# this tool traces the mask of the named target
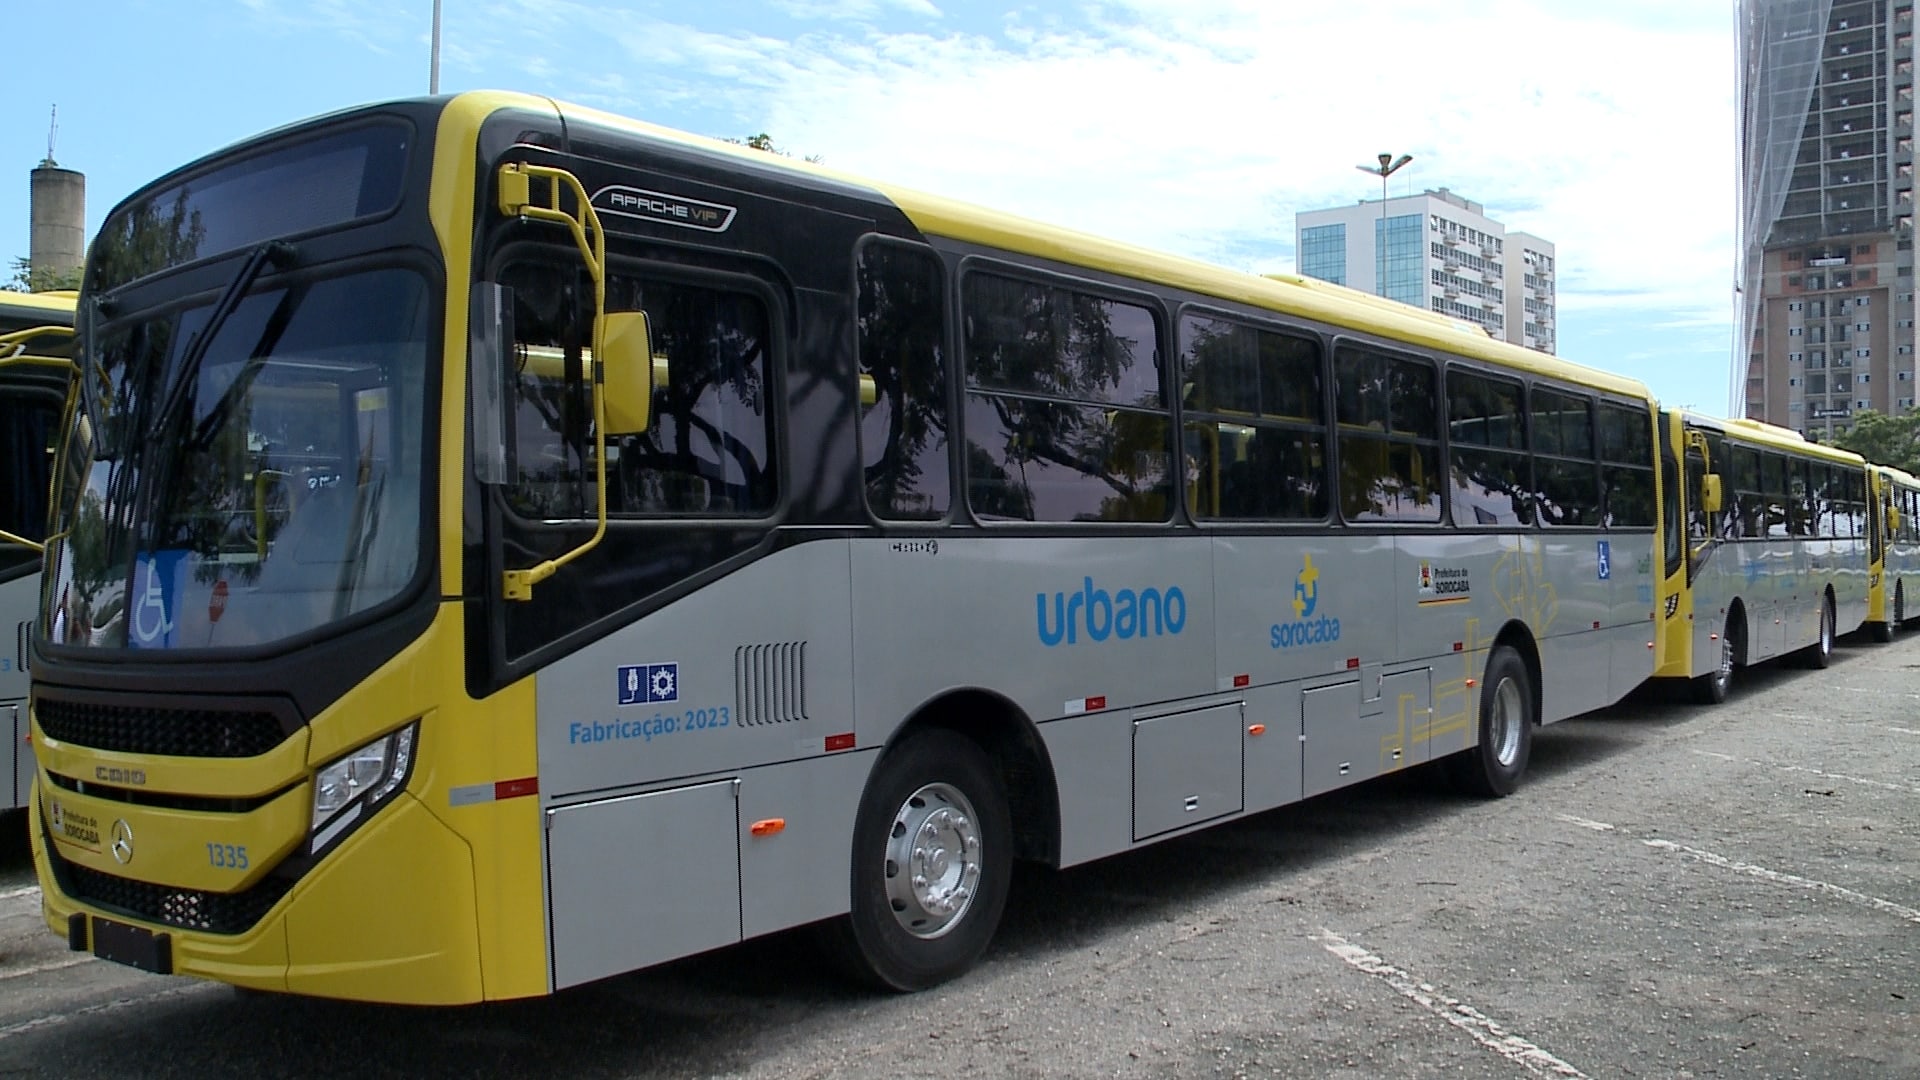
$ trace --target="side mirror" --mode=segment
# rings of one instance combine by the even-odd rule
[[[645,433],[650,427],[652,398],[656,387],[667,384],[666,358],[653,355],[649,320],[644,312],[622,312],[603,315],[596,336],[603,350],[598,357],[603,379],[607,430],[609,436]]]
[[[485,485],[505,485],[513,479],[515,466],[509,449],[512,445],[511,368],[509,357],[515,337],[512,322],[514,308],[511,290],[494,283],[476,283],[471,293],[469,336],[469,386],[473,463],[476,479]]]
[[[1700,509],[1707,514],[1719,513],[1723,506],[1722,478],[1717,474],[1706,474],[1702,480],[1700,494]]]
[[[1890,533],[1896,533],[1901,530],[1901,512],[1897,507],[1888,506],[1886,514],[1887,528]]]

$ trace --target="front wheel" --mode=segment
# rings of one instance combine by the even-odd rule
[[[1729,615],[1729,619],[1718,640],[1719,651],[1714,670],[1693,680],[1694,697],[1699,704],[1716,705],[1725,701],[1730,691],[1735,667],[1735,645],[1733,635],[1733,617]]]
[[[931,730],[910,736],[881,758],[863,796],[853,832],[850,913],[827,927],[827,942],[837,961],[858,979],[894,991],[917,991],[961,975],[983,954],[996,929],[1006,901],[1012,860],[1011,824],[1005,794],[987,756],[974,742],[950,731]]]
[[[1470,794],[1488,798],[1508,795],[1515,789],[1527,765],[1534,722],[1534,695],[1528,668],[1518,653],[1508,646],[1496,646],[1489,657],[1481,694],[1477,745],[1445,759],[1449,778],[1455,786]]]

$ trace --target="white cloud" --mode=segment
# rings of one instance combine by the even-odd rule
[[[1561,308],[1574,319],[1632,312],[1643,331],[1700,334],[1729,320],[1735,228],[1733,31],[1724,13],[1654,0],[1619,0],[1603,8],[1554,0],[1504,0],[1437,7],[1373,0],[1318,4],[1261,0],[1100,0],[1092,4],[938,8],[928,0],[781,0],[784,13],[808,21],[800,34],[781,37],[678,5],[547,0],[477,0],[449,26],[450,59],[468,80],[523,88],[723,136],[765,130],[798,155],[821,155],[833,166],[1166,250],[1257,270],[1291,269],[1294,213],[1379,196],[1379,184],[1353,171],[1383,149],[1415,155],[1393,192],[1443,186],[1483,204],[1492,217],[1558,245]],[[304,18],[364,17],[357,34],[383,37],[393,15],[367,0],[320,0]],[[915,32],[881,32],[878,19],[898,12],[926,20]],[[276,12],[286,0],[242,0]]]

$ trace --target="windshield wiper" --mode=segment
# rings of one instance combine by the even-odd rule
[[[198,371],[221,329],[239,307],[254,283],[270,265],[284,268],[293,264],[296,251],[291,244],[276,240],[255,246],[216,302],[205,325],[188,344],[164,396],[145,433],[146,446],[154,448],[172,436],[198,377]],[[166,504],[179,453],[162,453],[146,486],[140,516],[146,527],[145,548],[156,551],[160,538],[162,513],[158,509]],[[159,363],[162,359],[156,355],[148,363]]]
[[[285,268],[293,264],[295,253],[293,245],[276,239],[255,247],[217,301],[205,324],[188,345],[152,423],[147,427],[147,437],[150,442],[166,439],[171,432],[198,376],[198,371],[220,330],[241,304],[255,280],[270,266]]]

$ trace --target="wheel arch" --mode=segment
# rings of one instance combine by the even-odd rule
[[[1542,674],[1543,670],[1537,643],[1533,634],[1524,623],[1516,619],[1511,619],[1497,632],[1493,643],[1494,647],[1506,646],[1513,649],[1521,658],[1527,669],[1531,690],[1532,719],[1535,726],[1542,724],[1544,695]]]
[[[1736,667],[1745,667],[1749,665],[1749,659],[1747,653],[1749,638],[1748,618],[1743,598],[1735,597],[1728,604],[1725,624],[1721,632],[1733,637],[1734,649],[1733,660]]]
[[[1047,750],[1034,722],[1017,704],[998,692],[975,687],[947,689],[916,708],[888,739],[882,755],[919,732],[931,729],[947,730],[970,740],[987,753],[1003,786],[1014,831],[1014,856],[1019,859],[1058,866],[1060,846],[1060,816],[1057,777]]]

